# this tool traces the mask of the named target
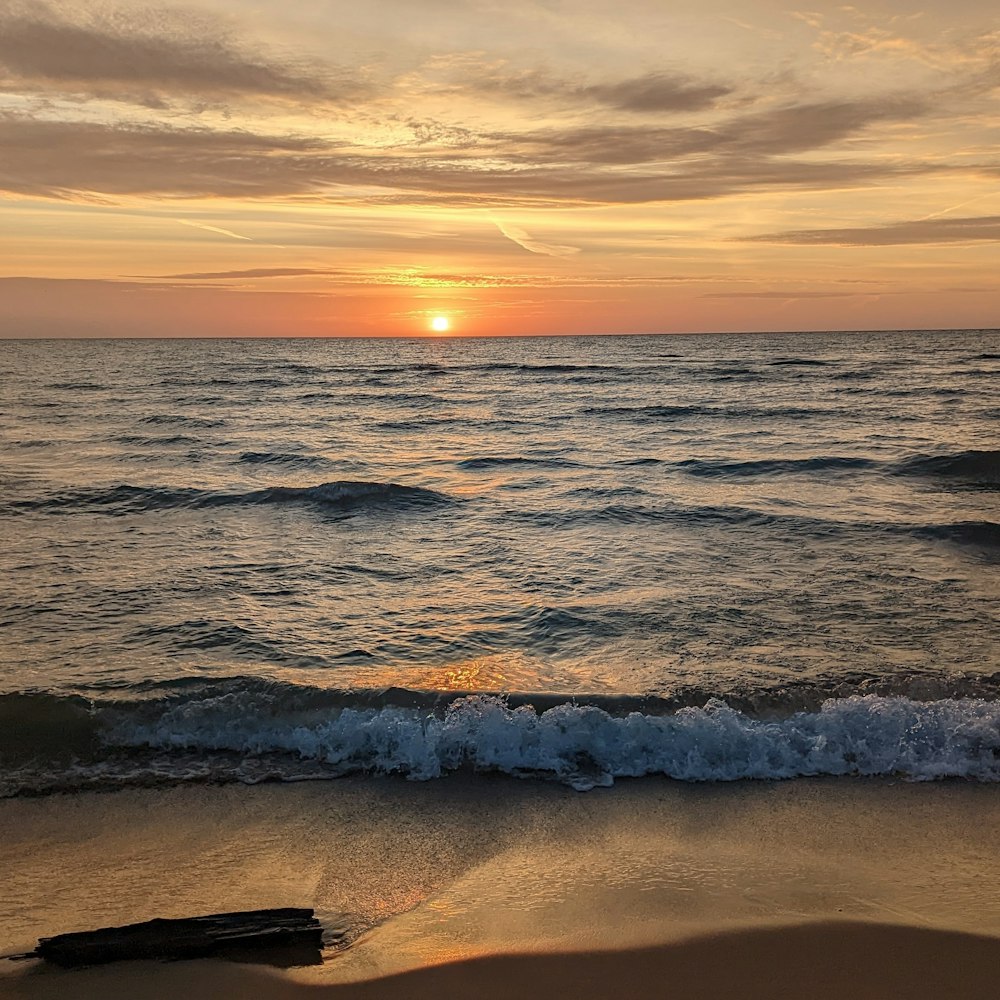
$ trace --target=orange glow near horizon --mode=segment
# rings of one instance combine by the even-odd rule
[[[588,1],[586,16],[573,16],[570,0],[511,0],[510,4],[280,3],[275,0],[192,0],[151,20],[141,0],[118,0],[111,18],[81,0],[0,6],[0,191],[6,239],[0,242],[0,336],[326,336],[503,335],[995,327],[1000,320],[1000,286],[995,279],[1000,203],[992,151],[996,146],[995,87],[997,14],[992,0],[924,0],[919,18],[903,0],[793,12],[770,0],[720,0],[715,6]]]

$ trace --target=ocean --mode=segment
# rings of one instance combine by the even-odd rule
[[[836,334],[437,339],[8,341],[0,344],[0,796],[211,781],[250,783],[390,774],[423,781],[461,770],[550,779],[580,790],[653,774],[693,782],[833,775],[1000,781],[1000,334],[996,330]]]

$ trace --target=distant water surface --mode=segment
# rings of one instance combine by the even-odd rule
[[[819,335],[392,340],[58,341],[0,343],[0,625],[0,725],[8,717],[8,754],[26,761],[40,745],[66,741],[78,763],[85,748],[139,746],[200,759],[205,754],[266,754],[423,774],[399,747],[415,739],[427,754],[427,712],[436,692],[554,694],[534,706],[572,713],[593,768],[602,766],[585,703],[616,724],[634,711],[659,725],[678,706],[693,706],[712,733],[725,724],[707,701],[724,698],[743,730],[773,716],[808,741],[824,699],[836,698],[849,729],[889,704],[924,707],[967,702],[981,706],[962,766],[980,778],[996,775],[1000,632],[1000,333],[980,331]],[[550,717],[490,699],[462,702],[478,748],[486,716],[509,728]],[[388,729],[389,744],[332,745],[321,730],[348,711]],[[483,763],[508,770],[553,770],[524,752],[512,758]],[[937,717],[921,737],[939,744],[957,725]],[[436,745],[432,755],[445,768],[469,753]],[[839,748],[847,771],[858,753]],[[272,760],[259,774],[286,775]]]

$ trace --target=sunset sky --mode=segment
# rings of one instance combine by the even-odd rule
[[[994,0],[875,0],[856,6],[751,0],[198,0],[182,6],[74,0],[0,0],[0,336],[433,335],[433,317],[447,317],[452,333],[468,335],[978,327],[1000,325],[1000,10]]]

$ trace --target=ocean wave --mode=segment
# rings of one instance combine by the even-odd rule
[[[960,480],[971,485],[986,487],[1000,486],[1000,450],[968,450],[951,454],[929,455],[918,455],[897,464],[893,471],[898,475],[929,477],[937,477],[952,480]]]
[[[370,426],[376,429],[386,431],[422,431],[430,428],[448,426],[459,424],[482,426],[506,426],[507,421],[472,421],[466,418],[454,416],[436,417],[427,416],[409,419],[385,420],[374,422]]]
[[[814,536],[818,533],[826,534],[830,531],[885,527],[877,524],[868,525],[793,514],[770,512],[747,507],[727,505],[685,505],[666,502],[654,504],[633,504],[615,503],[599,506],[569,509],[507,510],[506,517],[545,526],[558,527],[582,523],[602,524],[607,523],[625,524],[672,523],[680,527],[727,526],[745,525],[754,527],[781,526]]]
[[[238,462],[245,464],[259,465],[263,464],[268,465],[272,464],[303,468],[314,468],[320,466],[328,465],[329,461],[321,456],[314,456],[291,453],[244,451],[239,455]]]
[[[1000,524],[986,520],[962,521],[938,523],[865,521],[842,520],[729,505],[688,506],[670,503],[646,504],[611,503],[603,506],[545,510],[508,510],[505,515],[508,519],[521,520],[547,527],[562,527],[580,523],[602,524],[609,523],[632,525],[671,523],[681,527],[725,526],[784,530],[805,539],[827,538],[835,535],[872,534],[949,542],[976,549],[991,562],[996,558],[996,549],[1000,547]]]
[[[358,481],[336,481],[310,486],[276,486],[250,491],[232,493],[188,487],[147,487],[124,484],[101,489],[71,491],[29,500],[18,500],[8,503],[9,508],[17,512],[76,513],[82,510],[118,515],[173,509],[193,509],[245,505],[297,503],[348,511],[367,509],[401,509],[432,506],[452,502],[454,498],[430,489],[393,483]]]
[[[917,526],[911,529],[911,533],[917,537],[935,540],[942,540],[975,547],[987,551],[1000,549],[1000,523],[984,520],[979,520]]]
[[[208,380],[203,384],[222,387],[251,388],[285,388],[295,385],[302,385],[301,381],[291,383],[285,380],[271,377],[228,378],[217,377]]]
[[[395,692],[395,704],[385,703],[386,693],[365,696],[258,683],[204,696],[195,692],[146,702],[88,705],[83,699],[23,694],[0,697],[0,718],[17,714],[19,727],[4,727],[0,751],[7,776],[0,789],[5,794],[104,782],[172,782],[193,776],[206,779],[334,777],[350,774],[397,774],[424,781],[461,769],[555,780],[579,790],[611,785],[617,778],[659,775],[690,782],[781,779],[821,775],[897,775],[913,780],[963,778],[986,782],[1000,782],[1000,701],[963,697],[924,701],[901,696],[859,695],[825,700],[817,709],[768,718],[750,715],[717,698],[662,714],[636,710],[615,714],[595,705],[563,700],[543,706],[490,694],[466,694],[446,701],[434,693]]]
[[[581,414],[602,417],[620,417],[639,423],[652,422],[690,416],[716,417],[726,419],[800,419],[812,417],[827,417],[840,415],[841,411],[836,409],[795,406],[782,407],[734,406],[723,406],[699,404],[654,405],[631,406],[590,406],[581,410]]]
[[[308,654],[290,649],[281,640],[270,637],[265,630],[244,627],[235,623],[202,618],[187,618],[159,624],[139,625],[130,630],[128,637],[130,644],[154,645],[161,649],[165,648],[172,653],[216,651],[220,650],[233,657],[257,660],[284,667],[317,668],[329,667],[332,660],[344,660],[350,658],[368,658],[369,654],[356,650],[327,657]]]
[[[866,470],[879,466],[878,462],[860,457],[838,456],[818,456],[801,459],[769,459],[734,462],[730,461],[689,459],[675,463],[675,467],[691,475],[707,477],[737,477],[762,476],[804,472],[828,472]]]
[[[756,381],[765,377],[758,369],[747,367],[731,367],[722,366],[714,368],[709,368],[700,373],[708,382],[749,381]]]
[[[372,370],[382,374],[404,374],[413,372],[427,374],[440,374],[448,372],[452,368],[435,362],[413,362],[408,364],[398,365],[373,365]]]
[[[579,467],[579,463],[567,459],[555,457],[548,458],[519,456],[484,456],[468,458],[459,461],[455,464],[460,468],[466,470],[477,470],[519,466],[565,468]]]
[[[818,359],[795,357],[781,358],[766,363],[771,367],[779,366],[810,367],[828,367],[836,363]]]
[[[195,445],[203,443],[199,438],[184,434],[158,436],[148,435],[125,434],[112,437],[109,440],[122,444],[137,446],[156,447],[171,445]]]
[[[142,424],[158,425],[162,424],[173,425],[178,425],[196,428],[212,428],[225,425],[225,421],[221,419],[199,417],[176,414],[152,414],[147,416],[139,418],[138,422]]]
[[[696,404],[688,405],[673,405],[608,406],[594,406],[586,407],[580,411],[586,415],[605,416],[620,416],[641,421],[648,420],[667,419],[684,416],[715,415],[721,412],[720,408]]]
[[[394,388],[392,393],[364,391],[359,391],[354,388],[334,393],[322,392],[306,394],[295,398],[300,401],[316,402],[326,400],[342,405],[359,406],[363,407],[373,403],[380,408],[384,406],[388,395],[393,406],[400,406],[407,404],[414,409],[434,407],[453,407],[460,404],[461,399],[425,392],[401,392],[391,382],[379,383],[363,380],[366,385],[382,385]]]
[[[339,402],[342,398],[341,394],[331,390],[323,390],[319,391],[312,391],[292,397],[292,401],[309,403],[316,402]]]
[[[387,508],[405,508],[434,506],[453,502],[454,498],[440,492],[425,488],[392,483],[361,481],[336,481],[317,485],[300,487],[278,486],[248,493],[243,495],[250,503],[268,503],[303,502],[346,509],[370,507]]]
[[[751,719],[717,700],[661,718],[635,713],[618,719],[598,708],[561,705],[539,714],[528,705],[512,709],[496,696],[472,696],[450,704],[442,717],[400,708],[345,710],[310,727],[260,724],[260,719],[227,716],[225,728],[214,710],[168,712],[153,725],[117,731],[118,740],[155,749],[188,748],[252,752],[284,751],[319,760],[344,773],[363,771],[403,774],[423,781],[470,764],[475,770],[550,776],[580,790],[613,783],[615,778],[657,774],[688,781],[789,778],[804,775],[901,774],[912,778],[967,777],[1000,781],[1000,705],[970,700],[925,703],[869,696],[826,703],[818,713],[800,713],[779,722]]]
[[[100,724],[91,701],[76,695],[59,695],[42,692],[15,692],[0,695],[0,762],[4,767],[31,760],[57,761],[83,758],[90,759],[100,748]]]
[[[534,363],[497,362],[485,364],[462,366],[463,370],[474,372],[496,372],[505,371],[535,373],[562,374],[569,374],[587,372],[624,372],[628,370],[618,365],[610,365],[595,363]]]

